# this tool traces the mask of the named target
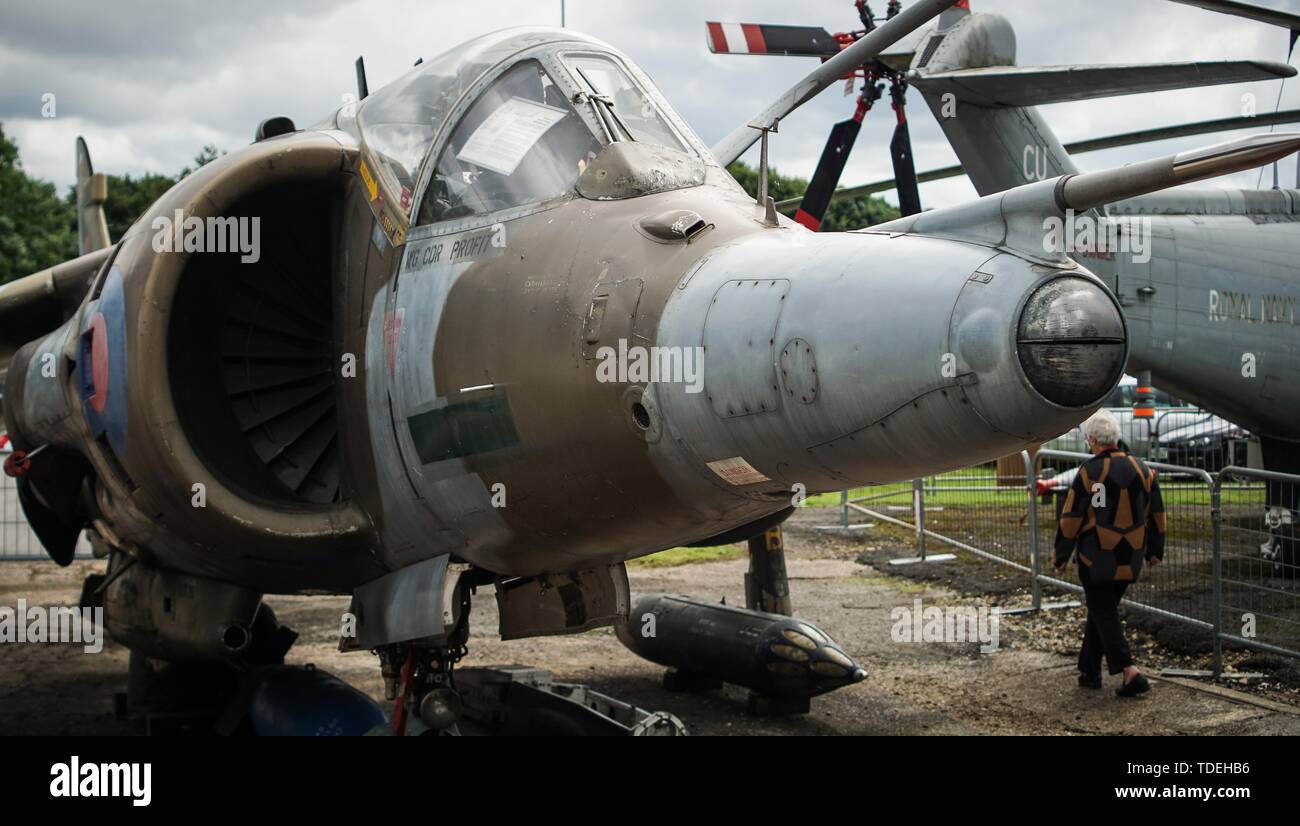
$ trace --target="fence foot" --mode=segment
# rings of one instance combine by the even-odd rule
[[[956,559],[955,554],[933,554],[923,557],[912,557],[892,559],[887,563],[892,566],[900,566],[921,563],[934,563],[951,561]]]
[[[1009,608],[1002,607],[993,609],[993,613],[999,615],[1014,615],[1032,613],[1039,611],[1045,611],[1077,608],[1082,606],[1081,601],[1066,601],[1068,602],[1050,603],[1044,604],[1036,608],[1032,606]]]
[[[1265,679],[1265,675],[1257,672],[1224,672],[1217,675],[1211,670],[1182,669],[1176,668],[1163,668],[1158,675],[1165,677],[1177,677],[1197,679],[1216,679],[1221,682],[1249,685],[1257,684]]]
[[[850,532],[858,530],[870,529],[875,527],[875,523],[853,523],[855,524],[842,525],[838,524],[834,525],[828,525],[814,526],[814,530],[821,532]]]

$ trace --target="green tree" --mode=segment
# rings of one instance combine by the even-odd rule
[[[18,147],[6,137],[0,123],[0,284],[13,280],[77,257],[78,251],[75,184],[60,199],[53,184],[32,178],[22,169]],[[118,240],[143,213],[180,179],[224,154],[216,146],[206,145],[187,167],[174,176],[150,173],[137,177],[129,175],[108,175],[108,198],[104,206],[110,237]]]
[[[897,208],[880,198],[868,195],[832,202],[828,208],[821,227],[822,231],[843,231],[862,228],[898,218],[900,214]],[[769,168],[769,195],[778,201],[802,196],[809,182],[803,178],[783,175],[773,168]],[[737,161],[728,166],[728,170],[750,195],[756,197],[758,185],[758,171],[743,162]]]
[[[53,184],[30,178],[22,168],[17,146],[6,137],[0,124],[0,283],[4,283],[75,257],[77,253],[77,242],[75,210],[64,200],[59,198]]]
[[[802,178],[783,175],[773,167],[769,167],[768,186],[768,193],[776,202],[802,196],[808,185],[808,181]],[[752,197],[757,197],[759,175],[757,170],[741,161],[736,161],[727,167],[728,171]]]

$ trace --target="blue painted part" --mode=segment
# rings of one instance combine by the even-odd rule
[[[93,304],[84,315],[80,334],[80,358],[78,362],[78,381],[83,409],[93,437],[106,433],[113,451],[120,457],[124,456],[127,448],[128,420],[128,395],[127,332],[123,277],[120,269],[115,266],[110,269],[97,305]],[[108,390],[106,403],[102,412],[96,412],[88,401],[94,392],[91,352],[91,322],[97,311],[105,317],[108,348]]]
[[[250,710],[250,719],[255,733],[260,736],[360,736],[388,723],[383,709],[367,695],[330,674],[310,666],[276,666],[266,669],[254,694]]]

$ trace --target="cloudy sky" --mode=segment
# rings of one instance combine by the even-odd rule
[[[142,2],[138,0],[0,0],[0,125],[18,143],[26,170],[66,188],[74,178],[73,141],[78,134],[86,136],[97,170],[114,173],[177,172],[207,143],[229,150],[248,143],[259,120],[281,113],[307,126],[339,106],[344,95],[355,90],[353,59],[364,54],[372,90],[404,71],[419,57],[430,57],[466,39],[508,25],[558,25],[560,0],[250,0]],[[567,0],[568,25],[608,41],[638,61],[708,144],[749,118],[816,64],[814,59],[709,55],[705,42],[704,20],[816,24],[833,31],[853,28],[858,18],[849,0]],[[1278,29],[1161,0],[972,0],[973,9],[1005,14],[1017,29],[1020,65],[1242,59],[1286,60],[1287,35]],[[1279,83],[1215,87],[1043,107],[1046,118],[1063,141],[1240,114],[1243,93],[1254,93],[1260,111],[1271,111],[1278,101]],[[773,162],[782,172],[810,175],[831,125],[852,113],[853,103],[836,85],[784,122],[772,146]],[[884,106],[870,116],[842,182],[849,185],[892,176],[887,149],[893,118]],[[955,157],[919,96],[913,94],[913,137],[919,170],[955,163]],[[1203,137],[1089,154],[1076,159],[1083,170],[1117,165],[1219,140]],[[974,196],[968,182],[958,179],[922,187],[926,207],[942,206]],[[1281,108],[1300,108],[1299,77],[1283,85]],[[1300,13],[1300,0],[1254,0],[1255,4]],[[1259,173],[1242,173],[1219,184],[1255,187]],[[42,95],[55,94],[56,118],[41,117]],[[1287,159],[1281,169],[1284,183],[1296,182],[1295,162]]]

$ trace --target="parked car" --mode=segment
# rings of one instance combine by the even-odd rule
[[[1156,417],[1152,419],[1135,417],[1133,405],[1137,398],[1137,379],[1126,374],[1102,405],[1119,420],[1122,441],[1130,449],[1145,457],[1153,433],[1160,433],[1171,427],[1206,418],[1208,414],[1198,408],[1184,406],[1182,401],[1156,388],[1154,394]],[[1080,425],[1059,437],[1044,444],[1044,448],[1087,453],[1087,445]]]
[[[1229,465],[1246,466],[1248,459],[1249,432],[1237,425],[1215,416],[1208,416],[1203,420],[1194,422],[1160,433],[1156,455],[1152,457],[1169,464],[1199,468],[1214,474]]]

